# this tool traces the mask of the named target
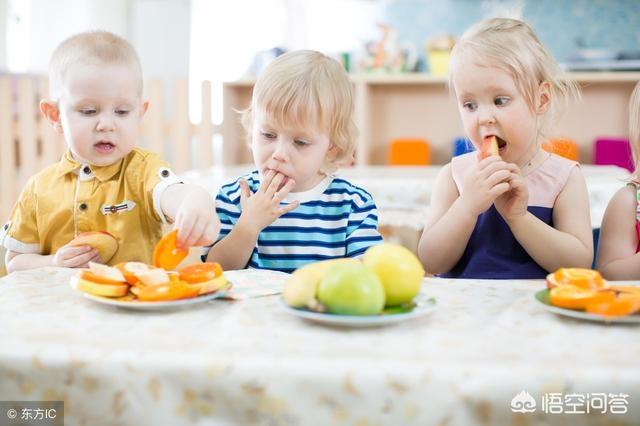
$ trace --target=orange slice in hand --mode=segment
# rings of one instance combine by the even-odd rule
[[[180,279],[189,283],[200,283],[214,279],[222,274],[222,268],[218,262],[208,262],[207,263],[195,264],[184,267],[179,271],[180,275]]]
[[[478,156],[480,161],[492,155],[499,156],[499,147],[495,136],[490,136],[483,139]]]
[[[183,299],[195,297],[199,294],[200,288],[192,286],[183,281],[174,281],[164,284],[147,286],[140,288],[137,294],[138,299],[142,301],[166,301]]]
[[[586,289],[604,289],[608,287],[607,282],[602,277],[598,271],[590,269],[580,268],[560,268],[555,273],[547,275],[547,286],[551,288],[564,285],[570,285]]]
[[[174,269],[188,254],[188,249],[177,248],[177,230],[173,230],[165,235],[158,243],[154,249],[153,258],[153,264],[158,267],[168,270]]]
[[[596,303],[605,303],[615,300],[615,293],[611,291],[603,291],[591,290],[569,285],[564,285],[555,287],[550,290],[550,301],[552,305],[568,309],[584,310],[588,305]]]

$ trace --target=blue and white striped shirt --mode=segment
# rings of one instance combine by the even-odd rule
[[[377,213],[375,203],[369,193],[341,178],[327,177],[311,190],[300,193],[290,194],[282,201],[284,205],[296,200],[300,201],[299,207],[283,215],[261,232],[247,266],[260,269],[270,269],[289,273],[309,262],[335,258],[361,256],[367,248],[383,241],[377,229]],[[221,222],[221,229],[218,241],[227,236],[239,219],[241,211],[239,178],[232,182],[221,187],[216,198],[216,210]],[[243,177],[254,194],[259,189],[260,179],[257,170]]]

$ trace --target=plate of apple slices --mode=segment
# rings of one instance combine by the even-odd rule
[[[138,262],[127,262],[112,266],[89,262],[89,269],[82,269],[71,278],[70,284],[72,289],[82,296],[95,302],[127,309],[144,310],[154,310],[180,307],[204,302],[225,296],[227,290],[231,287],[231,283],[224,277],[222,269],[218,263],[200,263],[187,266],[177,271],[170,271]]]

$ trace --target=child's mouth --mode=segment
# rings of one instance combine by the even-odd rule
[[[285,175],[277,190],[279,191],[289,182],[290,178],[286,176]]]
[[[501,156],[503,156],[502,155],[506,149],[507,145],[507,142],[503,139],[495,135],[498,146],[498,149]]]
[[[96,144],[95,143],[94,147],[99,153],[108,154],[106,153],[111,153],[115,149],[115,145],[109,142],[100,142]]]

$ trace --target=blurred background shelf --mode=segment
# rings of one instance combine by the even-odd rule
[[[432,76],[428,74],[407,74],[385,75],[353,74],[352,78],[355,92],[355,116],[360,132],[356,165],[387,165],[388,145],[391,140],[404,137],[425,139],[430,142],[433,164],[445,164],[451,159],[454,139],[464,136],[456,105],[449,91],[446,77]],[[590,164],[593,160],[593,142],[600,137],[626,137],[628,132],[628,100],[634,86],[640,79],[640,72],[576,72],[567,74],[578,83],[582,90],[582,100],[571,104],[552,129],[550,136],[574,139],[580,147],[580,162]],[[250,103],[253,79],[224,83],[223,94],[224,99],[222,132],[223,136],[223,161],[224,165],[245,164],[251,161],[246,138],[236,111],[246,108]]]

